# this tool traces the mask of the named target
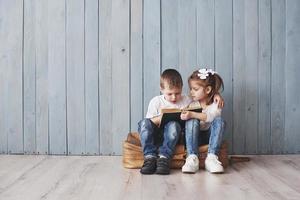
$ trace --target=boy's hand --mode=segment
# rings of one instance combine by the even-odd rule
[[[155,117],[154,117],[150,119],[151,121],[159,127],[161,122],[162,115],[160,115]]]
[[[192,112],[188,111],[183,111],[180,116],[181,118],[181,120],[190,120],[188,119],[192,118]]]
[[[214,97],[214,103],[217,103],[218,104],[218,108],[223,108],[224,106],[224,101],[222,97],[218,94],[215,94]]]

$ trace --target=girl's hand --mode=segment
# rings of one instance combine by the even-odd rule
[[[214,103],[218,104],[218,108],[223,108],[224,106],[224,101],[222,97],[218,94],[215,94],[214,97]]]
[[[180,118],[181,116],[181,120],[190,120],[188,119],[192,118],[192,112],[188,111],[184,111],[182,112]]]

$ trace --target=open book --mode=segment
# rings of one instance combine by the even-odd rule
[[[180,116],[182,112],[186,111],[201,112],[202,112],[202,108],[198,107],[197,108],[193,107],[195,108],[178,109],[175,109],[171,108],[161,109],[162,118],[161,119],[160,128],[163,128],[168,122],[172,121],[176,121],[180,123],[181,127],[184,127],[185,123],[185,120],[181,120]]]

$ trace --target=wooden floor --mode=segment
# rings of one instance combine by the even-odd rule
[[[171,175],[166,176],[154,175],[142,176],[138,170],[124,169],[121,164],[122,157],[114,156],[109,157],[85,156],[38,156],[0,155],[0,200],[16,200],[55,199],[65,200],[72,199],[84,200],[95,199],[99,200],[122,199],[138,200],[145,199],[153,200],[166,199],[183,199],[187,200],[196,199],[208,199],[212,200],[219,199],[225,200],[260,199],[300,199],[300,155],[278,156],[253,156],[249,162],[243,162],[231,164],[227,169],[225,174],[216,175],[210,174],[202,169],[196,174],[182,174],[180,170],[173,170]]]

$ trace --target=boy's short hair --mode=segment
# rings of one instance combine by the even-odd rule
[[[160,80],[160,86],[163,90],[165,86],[164,84],[167,83],[171,89],[174,88],[181,88],[183,87],[183,83],[182,78],[180,74],[177,70],[173,69],[165,69],[161,75]]]

